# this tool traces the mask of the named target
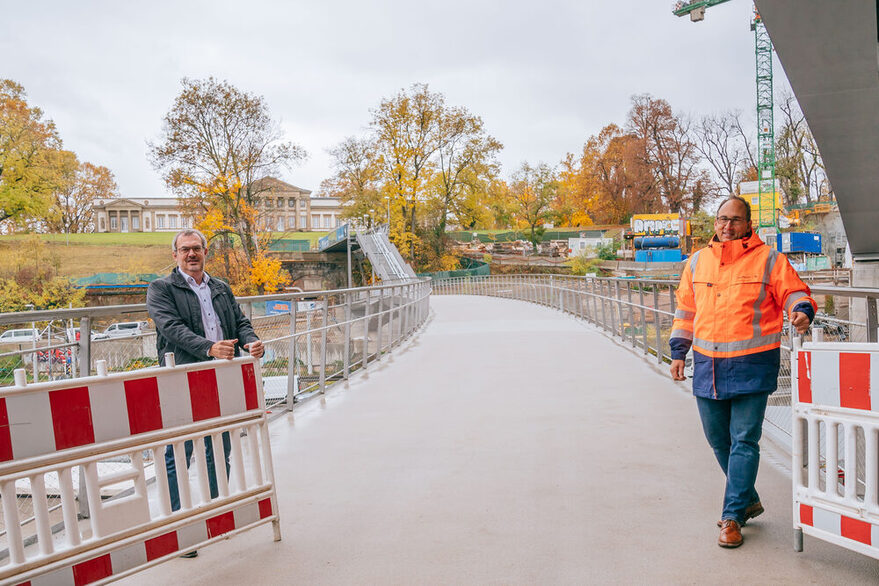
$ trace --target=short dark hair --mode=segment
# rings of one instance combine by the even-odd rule
[[[725,204],[731,201],[737,201],[741,203],[744,207],[746,212],[746,221],[751,222],[751,208],[750,204],[747,200],[740,196],[732,195],[720,203],[720,207],[719,205],[718,210]]]

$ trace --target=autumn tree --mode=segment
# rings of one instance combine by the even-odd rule
[[[681,212],[688,208],[692,182],[698,172],[699,156],[691,131],[691,122],[686,116],[676,115],[665,100],[654,98],[646,93],[632,97],[632,106],[628,114],[626,126],[627,132],[638,139],[641,151],[640,156],[653,173],[658,191],[664,204],[671,213]]]
[[[94,232],[94,223],[93,202],[97,200],[118,197],[119,191],[112,172],[107,167],[94,165],[87,162],[80,164],[71,152],[72,161],[59,189],[53,193],[53,203],[46,217],[46,225],[49,232],[66,233]]]
[[[544,162],[533,166],[524,161],[517,171],[512,175],[509,187],[509,196],[514,205],[516,219],[524,226],[528,228],[530,233],[529,238],[536,250],[543,232],[542,226],[548,218],[551,210],[551,204],[558,192],[558,181],[555,170]]]
[[[663,211],[655,176],[644,157],[641,141],[636,136],[626,133],[615,124],[609,124],[587,140],[579,157],[569,154],[562,166],[560,189],[568,193],[573,205],[587,215],[593,221],[604,224],[618,224],[626,222],[636,212],[645,213]]]
[[[391,98],[383,100],[377,108],[371,111],[372,117],[370,124],[383,194],[391,198],[391,208],[400,210],[400,223],[392,226],[392,235],[410,259],[414,259],[418,238],[419,205],[426,201],[428,193],[427,186],[435,167],[433,158],[440,146],[440,122],[445,103],[442,94],[431,92],[426,84],[414,84],[410,89],[401,91]]]
[[[340,198],[342,205],[342,218],[355,219],[366,216],[370,210],[386,209],[379,180],[379,170],[376,158],[376,148],[371,139],[351,136],[345,139],[338,145],[328,151],[331,158],[335,174],[321,183],[320,192],[325,196]]]
[[[445,234],[448,221],[451,217],[458,225],[466,223],[466,219],[475,217],[478,206],[478,199],[488,188],[492,179],[499,173],[499,165],[495,157],[504,148],[501,143],[485,132],[482,120],[462,107],[446,107],[441,112],[438,128],[439,146],[436,157],[436,168],[432,193],[435,197],[435,217],[432,240],[435,252],[440,255],[446,246]]]
[[[4,79],[0,81],[0,222],[11,222],[21,224],[31,219],[45,216],[51,203],[51,195],[59,186],[63,178],[64,163],[68,156],[61,151],[62,143],[52,120],[44,120],[42,109],[28,105],[24,88],[12,80]]]
[[[259,236],[261,229],[257,204],[259,194],[270,187],[263,179],[306,158],[303,148],[285,140],[279,125],[271,116],[264,97],[240,90],[226,81],[219,82],[212,77],[204,80],[182,79],[182,89],[164,119],[160,141],[149,145],[149,156],[154,167],[161,172],[168,187],[187,202],[187,210],[198,219],[214,209],[220,210],[222,221],[215,226],[226,250],[232,247],[232,234],[237,236],[247,263],[252,266],[259,258]]]
[[[416,84],[380,103],[372,112],[367,136],[347,138],[330,152],[336,174],[322,184],[322,192],[339,196],[346,204],[346,216],[350,218],[383,218],[389,209],[390,236],[403,254],[419,266],[428,270],[445,262],[441,260],[446,248],[445,231],[449,223],[470,226],[490,221],[492,214],[482,199],[491,193],[499,168],[496,156],[503,146],[485,131],[483,121],[465,108],[448,106],[442,94],[430,91],[427,85]]]

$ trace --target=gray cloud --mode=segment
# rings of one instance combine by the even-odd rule
[[[145,157],[145,142],[157,136],[183,76],[225,78],[242,89],[264,95],[291,140],[309,150],[310,160],[285,175],[292,183],[315,190],[330,171],[326,151],[344,137],[361,132],[369,122],[369,109],[400,89],[420,81],[445,94],[449,104],[465,106],[483,118],[489,131],[507,146],[501,158],[507,172],[524,160],[556,163],[610,121],[622,124],[632,94],[648,92],[668,100],[676,110],[701,113],[735,107],[748,112],[754,108],[754,60],[749,3],[730,3],[710,9],[705,21],[697,24],[672,16],[669,2],[642,0],[624,3],[605,1],[502,2],[485,0],[453,0],[435,4],[396,0],[365,2],[334,0],[323,2],[161,2],[147,4],[105,1],[20,3],[7,7],[0,28],[0,50],[7,56],[2,74],[26,86],[30,101],[56,121],[65,144],[83,159],[112,168],[125,196],[156,196],[167,192]]]

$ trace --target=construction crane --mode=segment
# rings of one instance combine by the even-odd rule
[[[778,205],[776,201],[776,161],[774,127],[773,71],[772,62],[773,47],[765,26],[755,6],[751,29],[755,35],[757,106],[757,167],[758,189],[757,224],[759,228],[767,228],[775,230],[777,226],[776,209]],[[692,22],[704,21],[705,9],[731,0],[690,0],[689,2],[679,1],[674,4],[673,13],[677,16],[689,15]]]

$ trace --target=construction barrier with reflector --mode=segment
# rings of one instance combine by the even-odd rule
[[[17,373],[17,386],[0,389],[0,491],[7,555],[0,569],[1,584],[85,584],[111,581],[256,526],[272,522],[276,541],[281,537],[259,364],[251,357],[143,370],[55,382],[24,385],[23,373]],[[176,457],[180,509],[172,511],[164,453],[170,444]],[[23,492],[33,501],[35,534],[25,536],[16,502]],[[89,518],[79,520],[73,475],[83,475]],[[204,441],[209,436],[213,444],[217,497],[211,498]],[[52,513],[47,506],[46,475],[56,480],[61,499],[61,511]],[[108,485],[130,487],[121,498],[102,499]],[[189,475],[184,472],[185,445],[190,440],[194,445]],[[108,473],[100,464],[107,461],[131,463]],[[223,454],[224,434],[228,434],[229,464],[227,476]],[[151,479],[146,472],[148,460],[155,462]]]
[[[879,399],[879,395],[873,397],[872,388],[879,388],[879,344],[813,342],[805,344],[792,353],[793,463],[793,515],[797,550],[801,552],[803,533],[879,559]]]

